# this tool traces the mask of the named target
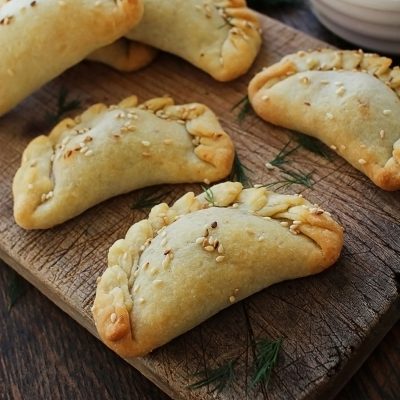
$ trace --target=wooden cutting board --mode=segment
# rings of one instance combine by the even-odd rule
[[[388,193],[378,189],[365,177],[328,149],[326,158],[300,147],[290,155],[288,167],[312,174],[313,188],[293,185],[280,191],[290,193],[297,192],[331,212],[346,228],[345,246],[339,262],[329,270],[317,276],[276,285],[224,311],[145,358],[127,361],[175,399],[327,399],[337,393],[399,317],[400,235],[400,193]],[[61,87],[67,87],[71,98],[79,98],[83,107],[99,101],[111,104],[131,94],[136,94],[143,100],[168,93],[179,102],[199,101],[208,105],[219,115],[224,129],[233,136],[241,162],[250,169],[249,175],[254,183],[265,183],[280,180],[282,176],[279,172],[266,169],[264,163],[272,160],[290,140],[289,149],[297,146],[296,135],[266,123],[250,112],[240,121],[240,108],[232,110],[233,105],[244,97],[249,79],[261,68],[276,61],[286,54],[302,49],[317,48],[325,44],[263,16],[265,42],[261,54],[249,74],[230,84],[215,83],[211,78],[175,57],[163,54],[148,68],[136,74],[121,74],[100,65],[85,63],[73,68],[31,97],[0,121],[0,256],[60,307],[96,336],[90,310],[94,297],[97,278],[105,268],[107,250],[114,241],[123,237],[131,224],[147,216],[147,210],[133,210],[131,206],[140,195],[140,191],[109,200],[60,227],[45,231],[26,232],[15,225],[12,215],[11,183],[25,146],[35,136],[48,130],[46,114],[56,112]],[[251,367],[254,341],[261,338],[273,339],[284,338],[278,363],[267,387],[250,388]],[[218,365],[240,355],[233,385],[218,395],[206,387],[193,392],[186,387],[196,381],[195,373]],[[171,192],[166,201],[172,201],[188,190],[201,191],[200,185],[169,186]]]

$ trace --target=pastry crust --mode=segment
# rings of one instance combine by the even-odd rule
[[[141,43],[122,38],[117,41],[107,46],[97,50],[86,58],[90,61],[99,62],[111,66],[111,67],[120,71],[127,72],[135,71],[145,67],[151,63],[157,55],[158,51],[154,48]]]
[[[234,149],[231,139],[222,129],[214,113],[207,106],[196,103],[175,106],[173,99],[166,97],[152,99],[138,106],[136,96],[131,96],[115,107],[97,103],[75,119],[68,118],[59,123],[48,136],[39,136],[30,143],[24,152],[21,166],[14,177],[13,187],[15,220],[22,227],[28,229],[40,229],[49,228],[70,219],[96,204],[114,196],[140,188],[161,183],[212,182],[222,179],[230,173],[234,156]]]
[[[126,35],[130,39],[138,41],[181,57],[206,72],[219,81],[227,81],[235,79],[248,71],[259,51],[261,43],[259,20],[254,12],[248,9],[244,0],[174,0],[170,1],[144,0],[145,12],[141,23]]]
[[[249,98],[257,114],[267,121],[316,137],[329,146],[356,168],[365,174],[378,186],[386,190],[400,190],[400,67],[390,68],[392,61],[388,58],[373,54],[365,54],[361,51],[339,51],[331,49],[324,49],[319,51],[301,52],[284,57],[279,63],[265,69],[254,77],[249,86]]]
[[[259,188],[244,189],[239,182],[225,182],[211,188],[207,195],[203,194],[196,197],[193,193],[187,193],[170,207],[163,202],[152,209],[148,218],[133,225],[124,238],[115,242],[109,251],[107,268],[98,282],[95,300],[92,310],[98,333],[106,345],[123,357],[135,357],[144,355],[192,328],[231,304],[280,281],[316,274],[332,265],[338,259],[343,243],[343,230],[327,213],[298,195],[282,195]],[[213,205],[208,201],[212,191]]]
[[[41,86],[57,76],[70,67],[76,64],[96,49],[112,43],[124,34],[138,22],[142,16],[143,10],[142,0],[99,1],[93,0],[84,1],[74,0],[63,1],[43,0],[39,1],[23,0],[5,2],[0,5],[0,48],[2,49],[0,71],[0,115],[4,114]]]

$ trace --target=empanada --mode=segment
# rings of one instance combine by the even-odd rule
[[[99,1],[93,0],[84,1],[74,0],[63,1],[45,0],[38,1],[24,0],[0,2],[0,45],[1,51],[0,78],[0,115],[5,113],[38,88],[81,60],[96,49],[112,43],[124,34],[138,22],[142,16],[143,10],[142,0]]]
[[[90,54],[87,58],[88,60],[102,63],[110,66],[120,71],[129,72],[138,70],[146,66],[152,62],[156,56],[158,52],[155,48],[133,41],[123,38],[122,38],[117,41]]]
[[[235,153],[231,139],[222,129],[214,113],[204,105],[195,103],[175,106],[173,100],[167,97],[152,99],[137,107],[137,98],[133,95],[116,106],[107,107],[103,104],[96,104],[75,119],[66,119],[59,123],[48,136],[39,136],[30,143],[24,152],[21,166],[17,172],[13,184],[15,222],[27,229],[39,229],[48,228],[61,223],[81,213],[90,207],[108,198],[140,188],[161,183],[210,182],[220,180],[229,174]]]
[[[181,57],[221,81],[229,81],[247,72],[258,53],[261,43],[261,37],[259,31],[259,22],[256,14],[247,8],[245,0],[172,0],[168,1],[144,0],[145,12],[142,21],[131,31],[125,37],[138,41]],[[112,66],[112,59],[103,54],[103,62],[109,59]],[[131,71],[136,69],[133,62]]]
[[[361,51],[338,51],[331,49],[324,49],[319,51],[301,52],[284,57],[279,63],[265,69],[254,77],[249,86],[249,98],[257,114],[267,121],[316,137],[329,146],[356,168],[368,176],[376,185],[386,190],[400,190],[400,67],[390,68],[391,59],[374,54],[365,54]]]
[[[153,208],[148,218],[133,225],[124,238],[115,242],[109,251],[107,268],[98,282],[95,300],[92,310],[98,333],[107,346],[124,357],[142,356],[192,328],[231,304],[280,281],[316,274],[332,265],[338,259],[343,243],[343,230],[327,213],[298,195],[282,195],[259,188],[244,189],[239,182],[226,182],[215,186],[195,198],[194,193],[187,193],[170,207],[164,203]]]

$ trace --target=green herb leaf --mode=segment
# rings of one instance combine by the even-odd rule
[[[247,95],[246,95],[237,103],[232,107],[231,111],[233,111],[239,107],[241,107],[239,112],[237,116],[237,121],[238,119],[239,124],[241,124],[249,113],[250,113],[252,109],[251,104]]]
[[[290,139],[289,142],[284,146],[282,150],[280,150],[273,160],[270,161],[270,164],[276,167],[279,167],[284,164],[289,162],[287,159],[287,157],[297,150],[300,146],[300,145],[295,147],[291,149],[288,149],[291,143]]]
[[[315,182],[312,178],[312,173],[304,173],[300,171],[296,171],[286,170],[280,167],[280,169],[284,174],[280,180],[265,184],[264,187],[271,188],[273,187],[276,191],[289,186],[296,184],[304,186],[308,188],[311,188]]]
[[[19,275],[14,271],[12,271],[11,278],[8,287],[8,299],[9,297],[8,311],[10,312],[12,308],[17,302],[26,292],[29,286],[28,285],[26,281]]]
[[[81,103],[78,99],[68,100],[68,91],[64,86],[60,88],[57,103],[57,110],[55,114],[48,113],[46,117],[49,123],[54,124],[58,122],[64,114],[72,111],[81,107]]]
[[[247,176],[246,171],[251,172],[253,172],[251,170],[242,163],[236,151],[235,153],[234,160],[232,170],[230,174],[229,179],[231,181],[236,181],[241,183],[245,187],[251,187],[252,185],[251,179]]]
[[[321,142],[317,139],[307,135],[303,134],[297,133],[296,140],[302,147],[310,151],[327,159],[328,160],[332,160],[331,156],[322,142]]]
[[[235,367],[238,360],[236,357],[236,359],[229,361],[222,365],[214,369],[205,369],[205,370],[195,374],[195,376],[201,377],[201,379],[194,383],[188,386],[190,389],[195,390],[206,386],[210,386],[211,392],[215,392],[220,393],[234,381],[235,377]]]
[[[282,342],[281,338],[274,341],[271,341],[264,339],[259,340],[256,344],[256,356],[254,361],[253,370],[253,375],[251,383],[251,388],[261,383],[268,385],[271,375],[273,369],[277,363],[278,357]]]
[[[207,202],[208,202],[210,206],[215,206],[215,200],[214,195],[211,189],[212,188],[207,188],[203,186],[201,186],[205,194],[205,198]]]
[[[131,209],[148,209],[153,207],[157,205],[171,193],[171,190],[160,190],[160,188],[155,187],[151,187],[141,191],[139,196],[131,206]]]

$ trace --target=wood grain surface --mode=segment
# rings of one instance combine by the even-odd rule
[[[247,314],[256,336],[285,337],[283,353],[269,389],[269,398],[308,398],[321,396],[324,390],[334,393],[398,316],[398,295],[394,273],[399,272],[398,257],[398,194],[388,194],[377,190],[367,180],[336,156],[332,163],[301,149],[292,164],[313,169],[316,182],[312,191],[293,187],[332,211],[347,227],[346,247],[340,263],[330,271],[317,277],[278,285],[222,313],[140,362],[140,367],[148,374],[159,374],[158,383],[177,398],[211,398],[206,390],[194,393],[186,390],[192,374],[206,362],[212,365],[240,346],[246,347],[248,337]],[[62,84],[73,88],[72,94],[80,97],[85,104],[101,100],[117,100],[132,91],[145,98],[167,92],[182,101],[187,100],[187,93],[197,93],[196,98],[214,106],[228,132],[232,132],[242,159],[254,172],[252,176],[256,182],[271,179],[262,167],[289,140],[287,134],[262,122],[250,114],[240,126],[231,110],[232,105],[244,95],[248,76],[228,86],[217,84],[198,71],[172,57],[163,55],[157,64],[134,76],[122,76],[103,67],[84,64],[73,69],[28,100],[0,122],[1,159],[0,186],[1,237],[0,241],[3,257],[88,328],[94,331],[89,311],[93,297],[95,277],[102,271],[107,247],[117,238],[121,237],[132,222],[143,217],[145,213],[133,213],[129,206],[137,194],[132,194],[108,201],[64,226],[45,232],[26,233],[16,228],[11,219],[10,179],[19,161],[21,151],[26,142],[43,129],[43,117],[47,111],[54,111],[58,90]],[[269,42],[253,71],[289,52],[319,45],[314,41],[267,20]],[[245,376],[239,385],[219,398],[245,398]],[[83,353],[85,342],[75,341],[76,348],[62,347],[65,351]],[[185,191],[185,186],[174,188],[174,198]],[[248,393],[249,398],[264,397],[261,391]],[[17,386],[9,392],[11,397],[19,395]],[[98,362],[99,367],[108,378],[108,369]],[[63,336],[58,336],[54,342],[63,342]],[[115,358],[102,348],[107,357]],[[7,348],[13,348],[11,340]]]

